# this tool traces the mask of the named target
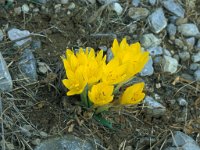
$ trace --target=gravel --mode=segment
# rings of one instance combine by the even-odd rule
[[[150,16],[149,14],[148,20],[149,26],[154,33],[158,33],[162,31],[167,25],[167,21],[166,19],[162,8],[160,8],[156,9]]]

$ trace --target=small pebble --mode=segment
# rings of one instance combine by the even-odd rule
[[[148,96],[146,96],[144,100],[145,105],[147,105],[147,113],[148,115],[152,115],[152,116],[157,118],[162,116],[164,115],[166,111],[166,107],[161,104],[153,99],[152,97]]]
[[[195,24],[189,23],[187,24],[180,24],[182,25],[178,26],[178,31],[184,36],[188,36],[186,37],[191,36],[197,36],[195,35],[199,34],[199,32],[198,28]]]
[[[0,28],[0,42],[3,41],[4,35],[2,30]]]
[[[61,4],[67,4],[69,1],[70,0],[61,0]]]
[[[192,75],[186,73],[182,73],[181,76],[181,78],[191,81],[195,80],[194,79]]]
[[[146,49],[150,47],[154,47],[160,45],[161,41],[161,39],[157,38],[154,34],[150,33],[151,34],[145,34],[141,37],[140,42],[142,46]]]
[[[28,13],[30,9],[28,5],[27,4],[23,4],[21,9],[22,9],[23,14],[24,13]]]
[[[173,0],[163,0],[162,3],[162,4],[166,9],[174,14],[179,17],[182,17],[183,19],[185,12],[185,11],[180,4],[176,2]]]
[[[61,8],[61,4],[56,4],[54,7],[56,13],[60,12]]]
[[[157,0],[149,0],[149,4],[153,6],[156,4]]]
[[[148,52],[149,50],[150,55],[153,56],[162,55],[163,54],[163,50],[162,47],[158,46],[159,47],[152,47],[147,49]]]
[[[19,39],[30,35],[30,32],[27,30],[21,30],[13,28],[14,29],[9,30],[8,33],[8,37],[11,41]],[[16,42],[16,44],[19,46],[21,46],[27,42],[32,40],[31,37],[29,37],[27,38]]]
[[[188,19],[186,18],[177,18],[176,21],[176,25],[178,26],[182,24],[186,24],[188,21]]]
[[[160,8],[156,9],[150,16],[149,14],[148,21],[149,25],[151,29],[154,33],[158,33],[162,31],[167,25],[167,21],[166,19],[162,8]]]
[[[174,41],[175,45],[179,47],[179,48],[183,48],[184,46],[184,45],[183,41],[179,39],[175,39]]]
[[[180,51],[179,56],[182,61],[186,61],[190,59],[190,53],[186,51],[185,52],[181,52]]]
[[[128,14],[130,18],[132,18],[134,20],[138,20],[146,18],[149,14],[149,10],[145,8],[137,7],[139,8],[135,7],[130,7],[132,8],[129,8]]]
[[[45,132],[41,131],[40,134],[43,138],[45,138],[49,135]]]
[[[132,0],[132,5],[136,7],[138,7],[140,3],[140,0]]]
[[[171,58],[171,54],[169,50],[165,49],[163,49],[163,54],[167,56],[170,56]]]
[[[122,6],[118,3],[115,3],[111,4],[112,11],[113,10],[118,14],[116,15],[121,15],[123,11],[123,10]]]
[[[191,50],[194,46],[195,42],[195,38],[193,37],[188,38],[186,40],[187,45]]]
[[[71,2],[68,7],[69,10],[71,10],[75,9],[76,6],[75,3]]]
[[[194,77],[196,81],[200,81],[200,69],[196,70],[194,73]]]
[[[16,15],[20,15],[22,11],[22,8],[20,7],[16,7],[15,9],[14,7],[14,12]]]
[[[31,143],[36,146],[40,144],[41,142],[42,141],[38,138],[37,138],[33,140],[32,141]]]
[[[164,56],[163,61],[163,70],[164,72],[168,72],[172,74],[176,72],[178,67],[178,61],[177,60],[173,58],[168,56]]]
[[[191,65],[190,63],[190,70],[194,71],[198,69],[200,69],[200,64],[196,63],[192,63]]]
[[[200,52],[199,52],[195,54],[193,54],[192,59],[192,60],[194,63],[199,62],[200,62]]]
[[[34,8],[33,11],[33,13],[38,13],[40,11],[39,8]]]
[[[177,100],[180,106],[187,106],[188,104],[188,102],[183,98],[178,98]]]
[[[140,74],[142,76],[151,76],[153,74],[154,70],[153,65],[153,61],[151,57],[150,57],[149,61],[147,63],[144,67]]]
[[[169,35],[170,38],[174,38],[176,34],[177,29],[175,25],[171,23],[167,25],[167,31]]]

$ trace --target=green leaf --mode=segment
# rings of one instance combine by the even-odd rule
[[[97,121],[102,125],[111,129],[113,129],[112,123],[107,120],[104,118],[103,119],[101,115],[95,115],[93,116],[96,121]]]

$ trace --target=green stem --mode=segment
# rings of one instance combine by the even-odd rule
[[[80,93],[81,99],[81,101],[84,106],[88,108],[89,108],[88,98],[87,95],[88,91],[87,88],[88,90],[87,85],[81,94]]]

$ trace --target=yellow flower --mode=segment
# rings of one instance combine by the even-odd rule
[[[115,39],[112,46],[112,52],[114,56],[114,58],[118,58],[121,65],[122,64],[126,64],[130,67],[127,70],[127,79],[129,79],[135,75],[136,74],[142,71],[142,70],[147,62],[149,58],[149,52],[143,52],[141,49],[140,43],[137,43],[139,42],[129,45],[127,42],[125,37],[121,42],[120,45],[116,39]]]
[[[80,66],[79,61],[75,55],[74,56],[74,52],[73,52],[69,49],[67,49],[66,52],[66,58],[62,57],[61,57],[63,62],[67,77],[70,78],[71,78],[70,75],[71,74],[75,72],[79,66]]]
[[[128,104],[137,104],[139,103],[144,99],[145,95],[142,91],[143,91],[144,85],[144,83],[142,82],[140,83],[138,83],[131,86],[126,89],[122,95],[122,96],[119,102],[121,102],[119,103],[125,105]]]
[[[102,50],[98,52],[96,58],[95,55],[94,50],[91,51],[91,49],[88,56],[87,70],[87,74],[88,82],[89,86],[91,84],[93,84],[97,82],[101,79],[103,70],[103,66],[105,65],[106,57],[104,56],[103,58],[103,52]]]
[[[106,85],[108,84],[101,82],[97,84],[92,86],[91,90],[88,92],[88,96],[91,102],[95,105],[100,106],[105,105],[109,103],[113,100],[113,97],[112,93],[113,95],[114,86],[110,85]]]
[[[103,70],[102,81],[108,84],[113,84],[111,85],[117,84],[123,82],[127,77],[127,73],[126,75],[127,69],[127,64],[121,64],[119,63],[119,59],[115,58],[113,58],[108,64],[103,67]]]
[[[96,56],[95,53],[94,49],[90,48],[86,48],[86,50],[83,50],[81,47],[76,54],[76,55],[69,49],[66,50],[66,58],[62,58],[66,72],[67,78],[70,78],[72,81],[73,76],[77,69],[78,68],[81,66],[84,68],[85,68],[85,76],[87,79],[87,84],[92,84],[97,82],[101,79],[102,75],[103,67],[101,67],[105,65],[106,56],[103,57],[103,50],[99,51]]]
[[[74,72],[71,71],[69,74],[69,75],[68,79],[66,79],[62,80],[63,83],[65,87],[69,89],[69,91],[67,93],[68,97],[69,96],[77,94],[81,94],[82,93],[84,89],[87,84],[87,77],[84,75],[86,75],[85,68],[83,66],[79,66],[81,67],[78,67],[76,71]]]

